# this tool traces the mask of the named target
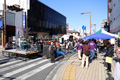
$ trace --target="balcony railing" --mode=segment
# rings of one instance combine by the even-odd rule
[[[112,20],[112,17],[109,17],[109,21],[111,24]]]
[[[109,5],[108,10],[109,13],[113,12],[112,11],[112,5]]]

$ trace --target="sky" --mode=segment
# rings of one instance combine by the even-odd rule
[[[69,23],[69,29],[76,29],[74,30],[78,31],[79,27],[85,25],[86,27],[87,32],[90,32],[90,14],[86,14],[82,15],[79,13],[90,12],[91,12],[91,24],[96,24],[96,31],[97,31],[101,28],[101,24],[103,19],[107,19],[107,0],[38,0],[41,2],[55,10],[60,13],[66,17],[66,23]],[[95,29],[94,25],[91,30],[93,32],[94,28]]]

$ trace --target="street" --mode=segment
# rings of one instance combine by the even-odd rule
[[[69,53],[71,54],[67,54],[65,57],[65,58],[59,60],[54,63],[50,63],[50,59],[44,59],[41,57],[35,59],[31,59],[27,61],[18,60],[14,59],[10,59],[8,60],[4,58],[3,61],[1,58],[0,63],[1,61],[0,70],[0,80],[44,80],[49,77],[49,80],[52,80],[53,77],[56,73],[58,71],[56,70],[55,70],[56,72],[55,72],[51,74],[49,74],[51,71],[52,69],[53,71],[55,66],[56,68],[54,69],[58,69],[59,69],[59,68],[63,63],[64,62],[68,59],[70,59],[68,58],[74,54],[75,53]],[[62,58],[62,57],[63,56],[59,57]],[[61,65],[60,63],[61,61]],[[60,66],[57,66],[58,65]]]

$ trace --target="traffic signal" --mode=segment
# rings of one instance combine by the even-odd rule
[[[22,7],[21,9],[19,5],[14,5],[6,7],[10,10],[18,12],[24,10]]]

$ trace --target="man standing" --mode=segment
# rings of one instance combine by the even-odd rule
[[[49,48],[50,53],[51,57],[51,63],[54,63],[55,61],[56,49],[57,51],[55,43],[51,42],[51,44]]]
[[[92,61],[95,55],[95,50],[96,44],[94,43],[94,39],[91,39],[93,40],[89,43],[91,56],[90,57],[90,63]]]
[[[81,56],[82,48],[82,41],[80,39],[79,42],[77,46],[78,48],[78,59],[81,60],[82,60]]]

